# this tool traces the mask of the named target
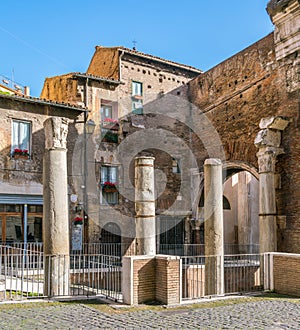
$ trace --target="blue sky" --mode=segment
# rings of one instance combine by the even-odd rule
[[[106,1],[102,0],[54,0],[48,1],[36,0],[16,1],[6,1],[1,4],[0,25],[1,50],[0,55],[0,74],[12,78],[22,85],[30,86],[32,96],[39,96],[45,78],[70,72],[85,72],[95,49],[95,45],[133,47],[133,40],[137,41],[136,47],[140,51],[199,68],[205,71],[273,31],[273,26],[265,9],[269,0],[216,0],[212,1],[198,0],[153,0],[149,1],[117,0]]]

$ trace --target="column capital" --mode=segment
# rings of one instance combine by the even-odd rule
[[[54,149],[66,149],[67,144],[68,124],[68,120],[64,118],[56,117],[50,117],[44,121],[45,139],[45,149],[49,150]]]
[[[268,147],[263,147],[265,148],[260,148],[259,152],[256,154],[258,158],[259,173],[274,173],[275,169],[276,159],[279,154],[283,154],[284,152],[282,148]]]

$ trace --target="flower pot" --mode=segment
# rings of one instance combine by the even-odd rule
[[[15,159],[21,159],[28,160],[28,156],[26,155],[16,154],[12,157]]]
[[[103,192],[108,193],[113,193],[117,191],[117,189],[113,187],[105,187],[104,189],[103,187]]]

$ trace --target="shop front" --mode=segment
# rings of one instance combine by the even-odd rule
[[[42,228],[43,206],[43,197],[39,195],[0,195],[0,244],[5,245],[30,242],[42,242]]]

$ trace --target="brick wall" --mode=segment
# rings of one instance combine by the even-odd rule
[[[124,256],[123,261],[122,288],[123,299],[126,304],[134,305],[154,301],[159,301],[165,304],[175,304],[180,302],[181,293],[180,288],[180,258],[175,256],[158,256],[154,257],[150,256]]]
[[[203,131],[200,137],[202,141],[218,141],[217,136],[220,140],[226,161],[237,164],[237,168],[243,164],[257,169],[257,149],[254,145],[254,141],[259,129],[260,118],[272,116],[287,116],[293,120],[283,133],[282,144],[285,154],[279,156],[276,170],[281,177],[281,188],[276,190],[277,211],[279,215],[287,215],[286,228],[279,229],[278,238],[278,250],[287,252],[300,253],[299,237],[300,225],[299,219],[300,211],[300,189],[299,182],[300,178],[299,163],[300,158],[299,129],[299,80],[296,75],[289,74],[298,66],[290,59],[280,62],[275,61],[274,37],[272,33],[189,82],[188,87],[189,101],[197,107],[193,112],[193,120],[196,130],[201,132],[201,119],[204,113],[216,131]],[[210,151],[202,146],[195,137],[193,151],[200,163],[208,157],[220,157],[220,146],[209,143]],[[289,86],[295,86],[293,91]]]
[[[150,256],[124,256],[122,262],[123,266],[122,281],[122,290],[124,303],[132,305],[153,301],[155,300],[156,273],[156,268],[155,261],[154,257]]]
[[[173,304],[180,303],[181,292],[180,291],[180,258],[176,256],[156,256],[156,300],[157,300],[168,305]]]
[[[293,295],[300,296],[300,255],[294,254],[273,254],[273,267],[274,285],[274,289],[277,293]]]
[[[155,300],[155,294],[156,276],[155,258],[151,258],[149,259],[139,259],[134,261],[133,266],[133,276],[134,304],[138,303],[150,302]]]

